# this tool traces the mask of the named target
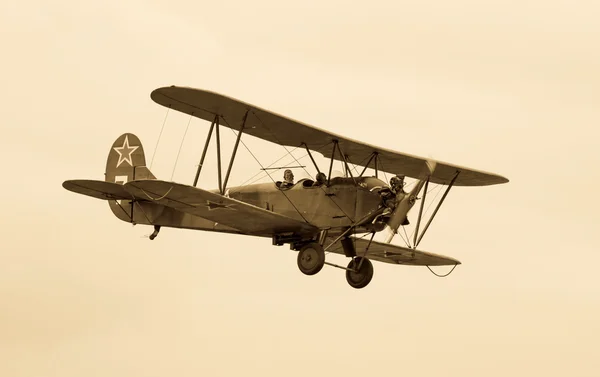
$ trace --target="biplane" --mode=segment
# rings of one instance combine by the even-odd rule
[[[373,276],[373,261],[402,265],[423,266],[455,266],[461,263],[453,258],[420,250],[417,247],[450,190],[454,186],[485,186],[505,183],[509,180],[499,175],[385,149],[337,135],[214,92],[186,87],[171,86],[154,89],[150,99],[163,106],[209,122],[210,126],[192,185],[157,179],[146,165],[144,150],[139,138],[133,134],[126,133],[117,138],[109,151],[104,180],[68,180],[63,183],[64,188],[73,192],[108,201],[111,210],[118,219],[134,224],[154,226],[150,239],[154,239],[162,227],[181,228],[270,238],[275,246],[287,245],[297,253],[297,266],[304,275],[315,275],[326,265],[345,269],[348,284],[355,288],[363,288],[369,284]],[[272,182],[256,183],[234,187],[227,186],[241,139],[244,134],[283,146],[298,148],[306,151],[316,171],[315,179],[303,178],[297,182],[276,180],[269,174]],[[197,184],[213,134],[216,138],[218,187],[210,190],[199,188]],[[409,224],[408,213],[420,199],[420,203],[413,240],[404,247],[390,243],[400,228]],[[420,232],[424,204],[430,183],[447,187],[433,213]],[[237,136],[227,169],[222,169],[220,131],[221,127],[231,128]],[[350,259],[346,267],[325,261],[328,252],[341,254]],[[318,152],[329,162],[329,166],[318,166],[314,157]],[[344,174],[331,174],[334,161],[344,167]],[[380,178],[381,173],[393,175],[388,183]],[[385,240],[377,241],[373,237],[380,231]],[[413,179],[410,189],[405,181],[406,176]],[[374,174],[365,174],[368,168]],[[355,166],[362,168],[360,174]]]

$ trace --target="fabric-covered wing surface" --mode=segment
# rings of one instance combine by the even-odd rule
[[[151,94],[151,98],[157,103],[175,110],[212,122],[217,114],[221,116],[220,124],[239,131],[245,114],[249,110],[244,133],[281,145],[297,147],[305,143],[309,149],[315,150],[336,140],[342,150],[354,164],[366,163],[374,151],[378,154],[380,170],[397,174],[403,174],[417,179],[425,167],[426,159],[374,146],[337,135],[237,100],[217,93],[192,88],[171,86],[156,89]],[[484,186],[505,183],[509,180],[499,175],[437,161],[437,167],[431,179],[433,183],[448,184],[459,170],[460,174],[453,185],[460,186]]]
[[[125,189],[136,197],[210,220],[237,229],[246,234],[259,235],[271,235],[280,233],[293,232],[300,234],[312,234],[319,232],[317,228],[309,224],[233,199],[214,193],[194,187],[177,183],[158,180],[138,180],[129,182],[124,185]]]
[[[111,182],[92,180],[67,180],[61,185],[68,190],[80,194],[104,200],[132,200],[132,195],[124,189],[123,185]]]
[[[453,258],[428,252],[408,248],[397,245],[389,244],[373,241],[369,247],[366,257],[370,259],[386,263],[407,265],[420,266],[440,266],[461,264],[461,262]],[[356,251],[357,256],[363,256],[366,248],[369,242],[368,239],[362,238],[363,239],[354,238]],[[339,242],[327,250],[335,253],[344,254],[341,244]],[[328,238],[325,246],[334,240],[333,238]]]

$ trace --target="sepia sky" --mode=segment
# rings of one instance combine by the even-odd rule
[[[600,243],[598,214],[600,95],[600,7],[596,1],[371,1],[355,7],[347,1],[112,1],[58,1],[0,2],[1,81],[0,159],[2,168],[0,231],[0,376],[8,376],[354,376],[505,376],[510,375],[597,376],[600,369]],[[106,203],[63,190],[64,179],[102,179],[111,143],[124,132],[136,133],[144,144],[148,163],[158,178],[191,184],[209,123],[192,119],[175,169],[174,163],[190,117],[170,112],[155,155],[155,146],[167,111],[148,97],[154,88],[170,85],[190,86],[219,92],[335,133],[383,147],[501,174],[511,180],[506,186],[453,188],[420,245],[421,249],[458,258],[462,263],[448,278],[437,278],[426,269],[374,263],[374,279],[364,290],[351,289],[340,269],[327,267],[313,277],[302,275],[296,265],[296,253],[265,239],[164,228],[154,242],[146,238],[152,229],[116,220]],[[241,138],[264,166],[287,154],[285,148],[250,137]],[[242,184],[261,168],[246,150],[241,147],[229,185]],[[216,185],[214,143],[199,185],[213,189]],[[233,146],[234,134],[223,131],[225,162]],[[347,264],[344,256],[327,255],[332,263]],[[408,217],[416,223],[416,210]]]

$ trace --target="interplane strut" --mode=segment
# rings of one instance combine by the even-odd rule
[[[418,227],[419,225],[417,223],[417,232],[415,232],[415,239],[417,239],[414,245],[414,248],[416,248],[420,242],[431,223],[436,214],[443,203],[447,195],[454,184],[460,173],[458,170],[449,184],[442,197],[436,207],[433,213],[425,226],[421,235],[417,238]],[[423,201],[422,204],[423,206]]]
[[[218,121],[218,115],[215,115],[215,117],[212,122],[208,133],[202,154],[198,167],[194,180],[193,185],[196,188],[199,177],[206,155],[215,125]]]

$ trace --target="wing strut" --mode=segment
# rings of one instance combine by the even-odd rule
[[[335,140],[333,142],[334,145],[333,146],[332,152],[331,159],[328,176],[327,185],[331,184],[330,183],[332,171],[333,164],[335,156],[335,154],[337,143],[339,141]]]
[[[333,140],[333,148],[332,152],[330,165],[329,169],[328,180],[327,184],[329,185],[330,183],[333,164],[333,163],[335,159],[336,148],[339,153],[344,164],[346,172],[346,176],[349,174],[352,179],[356,185],[356,180],[352,174],[350,170],[350,168],[347,161],[347,156],[343,154],[343,153],[339,145],[339,144],[338,140]],[[311,158],[312,160],[312,155]]]
[[[373,152],[370,157],[366,164],[365,164],[364,168],[360,174],[359,177],[362,177],[369,165],[373,159],[378,154],[375,152]],[[377,170],[377,168],[374,169]]]
[[[216,131],[217,150],[218,174],[218,186],[221,193],[222,194],[223,193],[222,188],[222,180],[221,159],[220,141],[219,122],[219,118],[217,114]]]
[[[222,195],[225,192],[227,183],[230,175],[233,164],[238,148],[242,133],[243,133],[245,127],[246,121],[248,114],[248,110],[247,110],[244,116],[240,130],[237,136],[235,145],[232,154],[230,162],[221,191]]]
[[[346,173],[346,177],[349,173],[350,176],[353,180],[355,184],[357,183],[356,180],[352,174],[350,168],[348,164],[347,159],[348,156],[344,155],[344,154],[341,149],[338,142],[336,140],[335,145],[336,145],[341,157],[342,157],[343,161],[345,165]]]
[[[421,214],[427,189],[427,185],[430,179],[428,179],[425,186],[425,191],[422,204],[421,202],[421,209],[419,215],[419,221],[418,221],[415,233],[415,238],[416,242],[414,243],[413,248],[416,248],[420,242],[431,223],[445,199],[453,185],[460,173],[460,171],[457,171],[453,178],[448,186],[430,218],[418,239],[417,238],[418,231],[421,218]]]
[[[199,177],[206,155],[208,148],[216,122],[218,121],[218,115],[216,115],[211,124],[208,135],[207,136],[205,144],[200,161],[198,167],[194,180],[193,185],[196,188]]]
[[[306,143],[303,143],[308,154],[308,155],[313,163],[319,175],[321,172],[312,155]]]
[[[428,187],[428,185],[430,181],[430,176],[428,176],[424,187],[423,198],[422,198],[418,216],[417,224],[416,225],[413,244],[416,249],[417,241],[417,237],[419,232],[419,228],[422,216],[424,205],[426,198]]]
[[[214,129],[216,135],[217,151],[218,184],[220,194],[224,194],[240,142],[241,136],[245,128],[248,111],[247,111],[244,116],[240,130],[238,133],[230,161],[224,179],[222,178],[221,151],[220,134],[219,121],[220,116],[216,114],[212,122],[207,136],[202,154],[193,183],[193,187],[197,186],[198,181],[212,136],[213,131]]]

